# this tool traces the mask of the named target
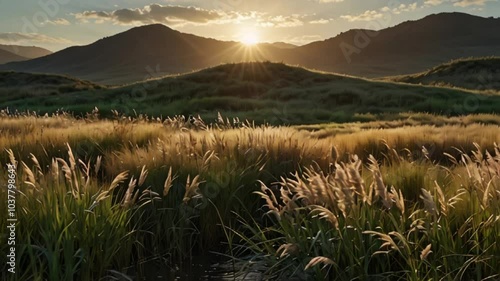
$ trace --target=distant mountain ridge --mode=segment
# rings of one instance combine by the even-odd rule
[[[239,62],[260,60],[279,61],[314,69],[368,77],[378,77],[414,73],[426,70],[438,64],[462,57],[500,55],[500,18],[486,18],[460,13],[443,13],[428,16],[420,20],[404,22],[398,25],[375,32],[370,30],[351,30],[329,39],[295,47],[281,44],[260,44],[255,48],[245,47],[242,43],[221,41],[178,32],[163,25],[157,24],[133,28],[125,32],[105,38],[86,46],[71,47],[56,53],[40,58],[24,62],[16,62],[0,66],[0,70],[8,70],[62,74],[106,84],[120,84],[143,80],[168,74],[184,73],[228,62]]]
[[[53,52],[43,48],[35,46],[31,46],[9,45],[4,45],[0,44],[0,49],[7,51],[26,58],[31,59],[41,57],[52,54]]]
[[[28,60],[28,58],[23,57],[7,51],[0,49],[0,64],[19,61]]]

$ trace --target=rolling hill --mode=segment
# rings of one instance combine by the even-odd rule
[[[0,64],[11,62],[21,61],[28,60],[28,58],[23,57],[7,51],[0,49]]]
[[[404,112],[426,112],[453,116],[465,114],[498,112],[500,105],[500,95],[487,95],[469,91],[378,81],[324,73],[313,72],[302,68],[274,63],[239,63],[222,65],[190,74],[148,81],[122,87],[100,88],[90,83],[83,87],[75,87],[67,88],[63,91],[40,87],[35,87],[32,92],[11,92],[7,95],[1,95],[0,108],[8,107],[23,110],[36,110],[42,113],[54,111],[61,108],[80,114],[88,113],[96,106],[100,108],[103,115],[110,115],[111,110],[115,109],[128,114],[141,113],[158,116],[170,116],[178,114],[191,115],[199,114],[207,120],[213,120],[219,111],[225,116],[279,124],[295,124],[373,120],[377,114],[389,115]],[[49,76],[45,76],[46,81],[41,85],[57,85],[61,77],[57,76],[53,82]],[[9,92],[3,88],[11,82],[1,82],[4,74],[0,78],[0,93]],[[473,102],[478,106],[473,108],[467,107],[465,101]],[[70,84],[80,84],[84,82],[71,79]],[[30,74],[21,74],[27,76],[21,80],[28,81]]]
[[[27,59],[32,59],[52,54],[52,52],[46,49],[40,47],[32,46],[7,45],[4,45],[0,44],[0,49],[10,52],[19,56],[21,56]]]
[[[2,108],[9,106],[11,102],[15,100],[19,101],[24,99],[29,100],[33,98],[40,98],[48,100],[53,99],[57,99],[57,95],[62,95],[70,93],[78,93],[84,91],[92,91],[104,88],[102,86],[88,82],[64,76],[54,75],[11,72],[0,72],[0,104],[2,104]]]
[[[435,67],[427,71],[415,74],[390,77],[385,78],[385,80],[415,84],[431,85],[462,88],[475,90],[500,91],[500,57],[487,57],[485,58],[472,58],[456,60]]]
[[[241,43],[220,41],[182,33],[159,24],[137,27],[122,33],[105,38],[86,46],[71,47],[48,56],[24,62],[12,63],[0,66],[0,70],[64,74],[105,84],[121,84],[169,74],[185,73],[224,63],[262,60],[277,61],[304,66],[308,68],[367,77],[378,77],[413,73],[422,71],[449,60],[463,57],[500,55],[500,18],[485,18],[459,13],[443,13],[429,16],[416,21],[409,21],[377,32],[369,30],[351,30],[328,40],[320,41],[297,47],[281,44],[261,44],[254,48],[244,47]],[[367,41],[360,45],[363,35]]]

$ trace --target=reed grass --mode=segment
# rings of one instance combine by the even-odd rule
[[[15,276],[2,275],[2,280],[93,280],[101,278],[143,278],[142,263],[158,257],[169,266],[188,262],[193,256],[215,250],[239,260],[245,269],[262,271],[268,278],[328,280],[442,279],[451,280],[498,278],[500,218],[500,153],[497,145],[500,141],[499,125],[473,122],[433,125],[429,123],[411,126],[384,128],[371,124],[349,124],[318,127],[275,127],[225,119],[220,116],[214,123],[205,123],[199,116],[187,120],[183,117],[156,118],[140,115],[133,118],[115,113],[112,120],[98,119],[99,112],[95,111],[81,119],[61,113],[50,117],[31,114],[0,117],[0,145],[5,149],[0,156],[0,164],[16,163],[19,188],[18,199],[19,232],[18,238],[19,273]],[[7,174],[2,167],[0,179],[3,187]],[[2,252],[6,251],[5,235],[1,234]],[[0,227],[5,228],[6,218],[2,211]],[[1,188],[0,200],[6,200],[6,190]]]

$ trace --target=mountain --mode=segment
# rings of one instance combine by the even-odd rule
[[[266,47],[270,46],[275,47],[281,49],[293,49],[299,46],[293,44],[282,42],[275,42],[273,43],[261,43],[257,45],[261,47]]]
[[[475,90],[500,91],[500,57],[485,57],[483,58],[471,58],[455,60],[435,67],[427,71],[415,74],[390,77],[385,78],[384,80],[407,83],[462,88]]]
[[[4,64],[4,63],[21,61],[28,60],[28,58],[23,57],[7,51],[0,49],[0,64]]]
[[[164,78],[118,87],[99,87],[91,84],[75,87],[84,83],[77,80],[68,80],[69,87],[60,87],[58,83],[62,78],[59,76],[23,74],[10,74],[12,83],[20,83],[28,87],[35,85],[32,91],[16,91],[17,86],[10,86],[10,82],[2,83],[2,77],[0,73],[0,108],[24,110],[35,110],[41,113],[52,112],[62,108],[81,116],[98,106],[103,117],[111,117],[111,109],[130,115],[143,113],[149,116],[200,115],[207,120],[214,120],[219,112],[228,117],[238,117],[243,120],[254,120],[258,123],[270,122],[274,124],[295,124],[376,120],[378,114],[395,114],[403,112],[424,112],[447,115],[464,115],[464,100],[474,102],[474,113],[486,113],[497,112],[500,107],[500,95],[491,95],[463,90],[380,81],[316,72],[301,68],[278,63],[246,63],[226,64],[183,75]],[[2,92],[10,93],[2,96]]]
[[[30,46],[8,45],[1,45],[0,43],[0,49],[4,50],[25,58],[30,59],[41,57],[52,54],[52,52],[46,49],[34,46]]]
[[[134,28],[122,33],[109,37],[104,38],[90,45],[71,47],[47,56],[25,62],[3,65],[0,69],[5,70],[65,74],[83,79],[109,84],[128,83],[171,74],[188,72],[227,62],[250,60],[263,60],[266,56],[262,53],[257,53],[240,43],[219,41],[179,32],[159,24],[154,24]],[[271,46],[264,49],[277,49]]]
[[[329,39],[293,48],[283,48],[283,45],[263,44],[253,47],[246,47],[241,43],[220,41],[179,32],[159,24],[137,27],[122,33],[105,38],[86,46],[71,47],[56,53],[29,61],[12,63],[0,66],[0,70],[7,70],[63,74],[106,84],[120,84],[143,80],[169,74],[183,73],[229,62],[239,62],[259,60],[280,61],[319,70],[369,77],[379,77],[420,72],[453,59],[471,56],[485,56],[500,55],[500,19],[479,17],[461,13],[443,13],[428,16],[420,20],[407,22],[375,32],[371,30],[351,30]]]
[[[282,59],[288,63],[298,64],[311,68],[360,76],[375,77],[413,73],[423,71],[441,63],[454,59],[473,56],[485,56],[500,55],[500,18],[486,18],[460,13],[442,13],[431,15],[419,20],[405,22],[395,26],[378,31],[358,29],[348,31],[328,40],[311,43],[293,50],[294,56],[285,55]]]

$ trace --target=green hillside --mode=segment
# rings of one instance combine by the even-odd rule
[[[233,117],[277,124],[298,124],[374,120],[377,114],[388,114],[404,112],[425,112],[452,116],[475,113],[495,113],[500,107],[500,96],[470,91],[369,80],[333,74],[314,72],[308,70],[279,63],[243,63],[222,65],[186,75],[153,80],[116,88],[106,88],[90,83],[59,76],[35,75],[9,73],[0,75],[0,108],[10,107],[22,110],[38,110],[41,114],[63,108],[78,115],[90,111],[97,106],[103,116],[111,114],[111,110],[115,109],[126,114],[141,113],[158,116],[170,116],[178,114],[191,115],[199,114],[206,119],[214,119],[219,111],[225,116]],[[24,75],[25,86],[20,89],[18,79],[13,79],[11,75]]]
[[[462,88],[475,90],[500,91],[500,57],[484,57],[482,58],[471,58],[456,60],[435,67],[428,71],[411,75],[396,76],[387,78],[387,80],[416,84],[430,85]]]

